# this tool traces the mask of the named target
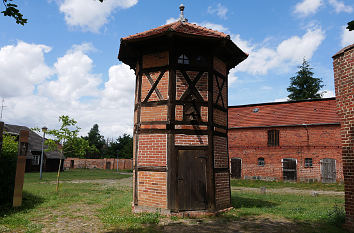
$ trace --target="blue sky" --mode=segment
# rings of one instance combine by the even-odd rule
[[[5,123],[25,125],[30,127],[46,125],[51,128],[58,126],[57,120],[59,115],[65,114],[74,117],[82,129],[81,133],[86,134],[93,124],[98,123],[102,134],[107,137],[117,137],[123,133],[132,133],[134,73],[117,60],[120,38],[160,26],[177,19],[179,15],[178,7],[182,2],[185,6],[185,15],[190,22],[227,33],[240,48],[250,54],[249,58],[230,72],[229,83],[229,105],[235,105],[286,100],[290,77],[294,76],[303,58],[309,60],[316,77],[322,78],[326,98],[334,95],[332,55],[345,46],[354,43],[354,33],[345,29],[346,23],[354,19],[354,2],[349,0],[301,0],[295,1],[273,0],[225,1],[195,0],[191,1],[157,0],[105,0],[104,4],[95,0],[48,0],[36,1],[25,0],[16,2],[29,23],[24,26],[17,25],[13,19],[1,16],[0,21],[2,28],[0,32],[0,96],[6,100],[2,119]]]

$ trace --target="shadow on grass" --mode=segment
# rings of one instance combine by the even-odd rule
[[[235,209],[242,208],[255,208],[253,207],[260,208],[269,208],[274,207],[278,205],[277,203],[267,201],[259,199],[249,198],[241,197],[236,195],[232,195],[231,199],[231,203],[232,207],[237,208]]]
[[[40,204],[44,202],[44,198],[34,195],[31,193],[24,191],[23,192],[22,206],[14,208],[13,206],[12,208],[12,203],[0,206],[0,218],[2,218],[6,216],[9,216],[16,213],[21,212],[26,212],[31,209],[33,209]]]

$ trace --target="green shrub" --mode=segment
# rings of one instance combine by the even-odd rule
[[[16,138],[10,135],[4,135],[3,142],[2,151],[0,159],[0,206],[6,204],[11,203],[13,195],[15,179],[16,171],[17,158],[18,144],[15,140]]]
[[[337,226],[341,226],[344,224],[345,220],[345,212],[344,208],[337,205],[334,205],[333,208],[329,209],[327,213],[327,221],[331,224]]]

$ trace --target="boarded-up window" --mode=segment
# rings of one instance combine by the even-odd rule
[[[279,146],[279,130],[268,130],[268,146]]]
[[[264,166],[265,164],[265,162],[264,158],[258,158],[258,166]]]
[[[308,167],[306,168],[311,167],[312,167],[312,158],[305,158],[305,167]]]

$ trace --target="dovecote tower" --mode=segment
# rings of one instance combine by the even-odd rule
[[[230,207],[230,187],[227,131],[228,91],[228,77],[229,71],[249,56],[232,42],[229,35],[189,23],[183,14],[184,6],[180,5],[181,14],[177,22],[165,25],[121,39],[118,59],[135,70],[136,78],[136,83],[134,117],[134,194],[133,208],[135,212],[160,210],[164,213],[197,211],[206,212],[213,212]]]

